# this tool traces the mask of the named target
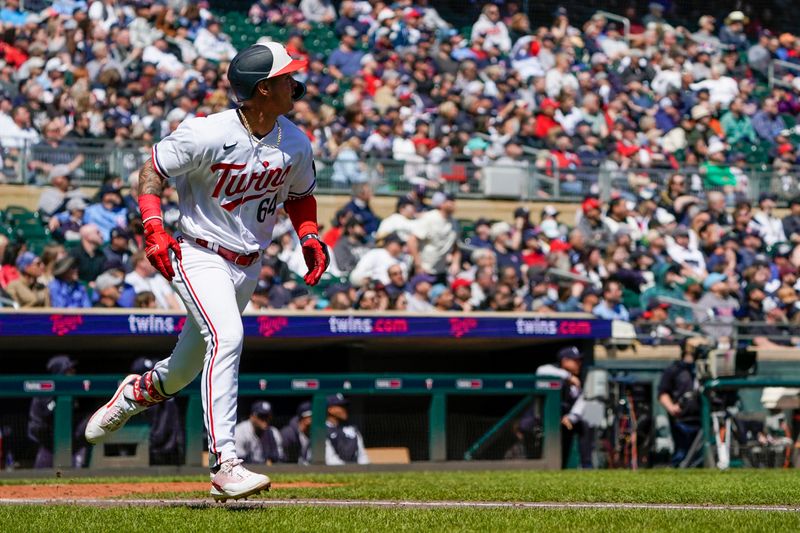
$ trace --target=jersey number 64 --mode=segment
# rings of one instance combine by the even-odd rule
[[[277,202],[277,195],[270,198],[266,198],[259,203],[257,214],[257,220],[262,223],[265,222],[267,215],[274,215],[276,210]]]

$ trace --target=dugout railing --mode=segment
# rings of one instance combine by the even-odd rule
[[[299,397],[312,399],[312,421],[311,430],[312,464],[324,464],[325,453],[327,396],[338,392],[351,396],[428,397],[428,458],[431,462],[448,460],[447,445],[448,399],[456,396],[489,397],[516,395],[539,400],[542,438],[540,458],[527,461],[531,468],[557,469],[561,467],[560,426],[560,409],[561,381],[554,377],[515,374],[503,375],[470,374],[456,375],[430,374],[347,374],[331,375],[246,374],[239,376],[239,399],[257,397]],[[59,376],[45,375],[0,376],[0,398],[33,398],[39,396],[54,396],[54,468],[70,468],[72,459],[73,403],[74,398],[98,398],[98,402],[111,396],[118,386],[121,376],[99,375]],[[178,394],[187,399],[185,422],[186,442],[184,466],[201,466],[203,453],[203,422],[200,386],[197,380]]]
[[[703,464],[707,467],[713,467],[718,465],[715,450],[718,444],[717,438],[718,434],[713,427],[713,417],[714,406],[713,397],[717,392],[732,391],[738,391],[742,389],[762,389],[768,387],[779,387],[791,389],[800,388],[800,378],[780,378],[765,376],[752,376],[748,377],[724,377],[703,381],[700,397]]]

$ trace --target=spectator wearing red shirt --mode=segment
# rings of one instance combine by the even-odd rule
[[[558,169],[573,169],[581,165],[581,159],[572,151],[573,147],[571,139],[566,135],[559,135],[555,142],[555,147],[551,151],[551,155],[556,159]]]
[[[295,59],[309,61],[310,59],[310,55],[306,49],[302,34],[298,33],[293,33],[288,40],[285,47],[288,54]],[[304,67],[300,72],[308,73],[308,67]]]
[[[546,98],[540,103],[540,111],[536,118],[536,123],[534,133],[535,136],[541,139],[546,138],[550,132],[557,128],[560,129],[560,126],[554,117],[556,109],[558,109],[559,105],[554,99]]]
[[[336,212],[334,219],[332,222],[332,227],[325,232],[322,237],[323,242],[331,249],[335,246],[342,234],[343,228],[352,215],[352,212],[346,209],[341,209]]]

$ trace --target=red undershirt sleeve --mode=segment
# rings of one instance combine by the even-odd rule
[[[317,206],[315,197],[312,194],[298,199],[286,200],[284,206],[297,233],[300,238],[312,233],[318,233],[317,214]]]

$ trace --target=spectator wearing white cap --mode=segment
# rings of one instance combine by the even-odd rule
[[[80,239],[79,233],[81,228],[85,223],[85,211],[88,205],[82,197],[71,197],[66,204],[66,210],[50,218],[48,226],[52,234],[58,239],[69,242],[74,242]]]
[[[700,173],[703,178],[703,185],[705,189],[721,189],[727,194],[732,194],[736,185],[736,179],[731,171],[730,166],[726,161],[726,147],[723,142],[716,138],[711,140],[708,145],[707,152],[708,160],[701,165],[700,169]]]
[[[492,243],[492,250],[494,251],[497,261],[497,265],[500,269],[510,266],[515,268],[518,274],[522,263],[522,257],[512,242],[512,228],[510,224],[501,221],[492,225],[490,231],[490,239]],[[521,231],[514,240],[518,243],[521,239]]]
[[[37,208],[43,220],[49,221],[51,217],[65,210],[68,202],[71,198],[82,197],[82,193],[78,190],[71,187],[71,176],[72,172],[68,165],[55,165],[50,170],[48,176],[50,186],[43,189],[38,202]]]
[[[95,282],[95,292],[98,297],[98,299],[93,306],[97,308],[120,308],[119,299],[121,295],[121,290],[123,283],[123,279],[109,272],[104,272],[98,276]]]

